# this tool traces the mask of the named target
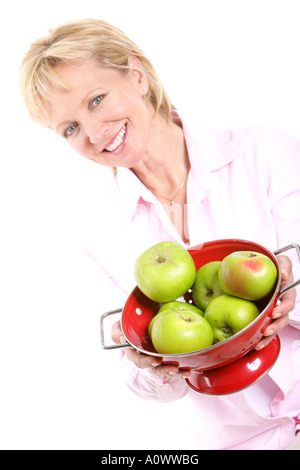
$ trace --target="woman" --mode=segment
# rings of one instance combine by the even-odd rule
[[[21,69],[21,90],[29,112],[35,121],[53,130],[69,142],[72,148],[85,157],[112,169],[113,173],[97,207],[102,214],[86,219],[86,249],[96,261],[109,287],[107,292],[121,292],[124,300],[134,286],[133,263],[143,250],[162,240],[174,240],[188,247],[210,240],[224,238],[245,238],[262,244],[272,250],[300,240],[300,203],[299,166],[300,144],[296,139],[269,129],[251,128],[215,132],[204,128],[196,122],[190,123],[175,110],[152,65],[140,49],[119,30],[100,20],[85,20],[66,24],[52,31],[48,37],[36,41],[25,56]],[[161,365],[160,361],[127,349],[123,358],[128,384],[135,393],[152,400],[175,400],[190,392],[200,424],[196,430],[199,449],[285,449],[293,439],[299,426],[300,366],[299,354],[300,334],[300,309],[295,305],[296,291],[291,288],[282,298],[282,302],[272,312],[273,319],[256,348],[263,349],[279,332],[282,346],[281,356],[270,373],[246,391],[223,397],[206,397],[188,391],[184,380],[189,374],[171,366]],[[288,256],[280,256],[279,260],[282,272],[283,286],[293,281],[292,265]],[[123,341],[119,323],[112,328],[114,342]],[[103,218],[109,225],[109,229],[103,230]]]

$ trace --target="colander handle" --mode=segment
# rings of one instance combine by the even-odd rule
[[[298,256],[299,263],[300,265],[300,246],[297,244],[291,244],[287,246],[278,250],[274,251],[274,254],[275,256],[291,249],[295,249]],[[300,277],[299,279],[295,281],[291,284],[283,288],[280,292],[278,298],[279,299],[290,289],[300,284]]]
[[[100,320],[100,333],[101,347],[104,349],[117,349],[127,347],[131,347],[130,343],[105,345],[104,332],[104,320],[109,316],[121,313],[122,312],[122,308],[119,309],[107,312],[101,315]]]

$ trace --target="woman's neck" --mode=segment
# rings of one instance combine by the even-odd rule
[[[168,122],[161,114],[157,113],[153,118],[151,122],[150,138],[146,153],[144,157],[138,165],[131,169],[148,189],[157,196],[161,195],[171,199],[177,192],[189,169],[189,160],[182,127],[174,122]]]
[[[181,124],[173,122],[169,123],[160,115],[156,115],[152,122],[151,139],[144,159],[140,162],[138,166],[132,169],[145,186],[152,192],[161,203],[167,215],[184,242],[189,244],[189,237],[187,221],[187,193],[186,193],[188,174],[190,165],[187,149]]]

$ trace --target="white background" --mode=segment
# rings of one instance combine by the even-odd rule
[[[133,449],[192,448],[196,446],[188,431],[176,429],[177,414],[189,413],[184,400],[167,405],[149,403],[132,395],[124,386],[120,378],[118,352],[100,350],[99,331],[99,314],[117,306],[114,298],[109,305],[101,303],[101,284],[85,275],[85,261],[77,254],[73,220],[76,210],[74,195],[83,175],[87,178],[92,169],[89,162],[72,153],[59,138],[31,123],[20,101],[17,83],[18,66],[30,43],[64,21],[89,17],[104,19],[123,29],[147,54],[157,69],[176,106],[200,114],[202,121],[209,125],[222,127],[255,124],[270,125],[300,137],[299,0],[151,0],[144,2],[137,0],[83,0],[21,1],[11,0],[0,5],[1,88],[1,141],[0,164],[1,235],[0,262],[1,289],[0,360],[0,448],[5,449]]]

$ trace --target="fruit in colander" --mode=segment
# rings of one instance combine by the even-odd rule
[[[274,288],[277,278],[277,270],[275,265],[271,259],[264,254],[253,251],[235,251],[224,258],[221,263],[218,273],[220,283],[225,292],[231,295],[245,299],[255,301],[266,297]]]
[[[138,287],[148,298],[157,302],[166,302],[174,300],[181,296],[193,285],[196,274],[196,268],[192,257],[188,251],[181,245],[175,242],[165,241],[157,244],[144,251],[136,260],[134,268],[134,275]]]
[[[213,332],[211,326],[203,317],[203,312],[195,306],[185,302],[173,301],[163,305],[160,310],[150,323],[148,330],[151,336],[152,342],[157,352],[163,354],[175,354],[186,353],[202,349],[213,345]]]

